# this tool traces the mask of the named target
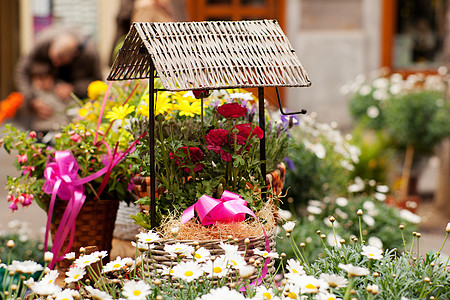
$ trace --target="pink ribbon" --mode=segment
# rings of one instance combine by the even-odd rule
[[[49,161],[44,172],[44,177],[46,181],[43,186],[43,191],[48,194],[52,194],[48,214],[44,246],[47,250],[48,242],[48,235],[55,203],[57,195],[62,200],[68,201],[68,203],[55,236],[53,245],[51,251],[53,254],[53,259],[49,266],[51,269],[56,262],[65,258],[58,255],[63,246],[65,240],[70,230],[70,236],[69,243],[64,253],[69,252],[72,246],[74,240],[76,219],[84,203],[86,197],[84,194],[84,184],[106,174],[96,194],[100,195],[107,183],[113,168],[116,165],[130,152],[134,151],[136,143],[148,133],[146,132],[135,140],[127,150],[119,155],[116,148],[112,154],[106,143],[109,160],[108,165],[96,172],[84,178],[78,179],[77,175],[79,168],[76,159],[70,151],[56,151],[54,161]]]
[[[206,195],[201,196],[197,202],[185,210],[182,215],[182,222],[184,224],[194,217],[194,213],[196,211],[202,225],[209,225],[217,223],[223,223],[240,222],[244,221],[246,213],[255,218],[261,225],[265,237],[266,251],[269,252],[271,251],[267,234],[259,220],[252,210],[247,207],[247,202],[238,195],[234,193],[225,190],[219,200]],[[268,273],[268,265],[270,262],[270,258],[266,258],[261,274],[252,284],[255,285],[259,285]]]

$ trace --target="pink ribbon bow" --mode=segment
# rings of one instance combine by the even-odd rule
[[[219,200],[206,195],[201,196],[197,202],[185,210],[182,215],[182,222],[184,224],[194,217],[194,211],[196,212],[203,226],[204,225],[209,225],[214,224],[217,222],[225,223],[236,222],[240,222],[244,221],[246,213],[252,216],[259,222],[260,222],[255,214],[247,206],[247,202],[238,195],[234,193],[225,190]],[[270,258],[266,258],[261,274],[252,284],[255,285],[259,285],[268,273],[268,265],[270,262]],[[266,252],[271,252],[268,237],[261,223],[260,223],[265,237]],[[241,290],[245,290],[244,286]]]
[[[85,198],[83,185],[77,184],[78,163],[73,155],[70,151],[56,151],[54,161],[49,161],[44,172],[44,176],[46,180],[43,186],[43,191],[48,194],[52,194],[51,198],[48,213],[44,246],[47,250],[48,240],[48,234],[49,230],[55,203],[57,195],[61,200],[69,201],[60,223],[54,239],[54,243],[52,247],[53,260],[50,264],[51,269],[55,262],[61,259],[58,254],[62,247],[64,241],[70,230],[71,232],[69,243],[67,249],[70,249],[73,243],[75,228],[75,220],[84,203]]]
[[[247,206],[247,202],[238,195],[228,191],[224,191],[220,199],[216,199],[206,195],[201,196],[196,203],[185,210],[182,215],[182,220],[183,224],[187,222],[194,217],[194,211],[196,211],[203,226],[204,225],[210,225],[219,222],[225,223],[236,222],[241,222],[245,219],[245,215],[248,214],[256,218],[256,216]]]

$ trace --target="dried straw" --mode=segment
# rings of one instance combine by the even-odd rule
[[[235,223],[217,223],[212,225],[204,226],[196,220],[192,220],[183,225],[180,217],[170,217],[163,221],[160,229],[162,238],[167,239],[173,238],[172,228],[179,227],[177,237],[178,240],[194,240],[198,241],[222,239],[226,239],[231,236],[235,239],[245,238],[253,236],[259,236],[264,235],[260,224],[262,223],[265,230],[268,231],[276,226],[276,220],[275,213],[277,209],[275,205],[272,201],[268,201],[256,214],[260,222],[251,217],[243,222]]]

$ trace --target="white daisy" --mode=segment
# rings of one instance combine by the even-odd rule
[[[346,206],[348,204],[348,200],[346,198],[342,197],[338,197],[337,199],[336,197],[335,203],[338,205],[342,207]]]
[[[75,258],[75,252],[70,252],[66,254],[65,254],[64,258],[70,260],[74,260]]]
[[[99,300],[113,300],[112,296],[107,293],[94,288],[90,286],[85,286],[84,288],[88,291],[92,298],[92,299]]]
[[[163,275],[167,275],[172,276],[174,275],[174,271],[173,268],[169,268],[165,266],[162,266],[161,270],[161,274]]]
[[[203,247],[200,247],[200,248],[196,250],[194,256],[193,256],[195,260],[196,261],[200,263],[205,262],[210,259],[211,256],[210,251]]]
[[[60,273],[56,270],[52,270],[46,274],[40,281],[41,283],[54,284],[56,279],[58,278],[59,274]]]
[[[197,300],[227,300],[231,299],[236,300],[244,300],[246,299],[244,295],[235,290],[230,290],[228,287],[224,286],[223,287],[210,290],[211,291],[207,294],[203,295]]]
[[[276,252],[269,252],[265,250],[263,250],[263,251],[257,248],[256,247],[253,251],[255,255],[258,255],[264,258],[279,258],[279,254]]]
[[[241,266],[245,266],[246,264],[246,262],[243,256],[238,254],[234,254],[229,256],[225,255],[228,265],[235,269],[239,269]]]
[[[293,230],[295,226],[295,222],[291,221],[286,222],[283,226],[282,226],[285,230],[288,234],[289,233],[293,232]]]
[[[341,300],[341,298],[337,298],[337,296],[331,293],[327,292],[321,292],[316,295],[315,299],[320,300]]]
[[[240,277],[246,279],[252,276],[255,271],[255,267],[251,265],[244,265],[239,267],[239,273]]]
[[[29,286],[32,291],[37,294],[41,296],[46,296],[58,293],[62,290],[58,285],[54,284],[55,283],[50,284],[46,282],[38,281],[40,282],[35,282],[31,284]]]
[[[203,265],[202,270],[209,275],[207,276],[209,277],[217,277],[221,278],[227,275],[227,274],[229,270],[227,260],[225,255],[223,255],[216,258],[213,262],[212,260],[208,261]]]
[[[372,246],[362,246],[362,250],[361,255],[365,256],[370,259],[377,260],[381,260],[383,257],[383,250],[379,248]]]
[[[354,182],[354,183],[347,188],[348,192],[353,193],[360,192],[364,190],[365,186],[365,184],[363,180],[359,177],[355,177]]]
[[[138,281],[128,281],[123,285],[122,294],[128,298],[126,299],[131,299],[135,300],[146,299],[147,296],[151,294],[151,287],[149,284],[142,280]]]
[[[226,243],[220,242],[219,246],[225,251],[225,255],[230,256],[234,254],[244,254],[244,251],[238,251],[239,246],[237,245],[233,245]]]
[[[256,293],[253,299],[256,300],[272,300],[275,295],[275,293],[272,288],[267,288],[263,285],[261,285],[256,288]]]
[[[401,218],[405,220],[414,224],[419,224],[422,220],[423,219],[419,216],[406,209],[401,209],[399,212]]]
[[[286,295],[286,299],[300,299],[301,294],[300,293],[300,288],[298,285],[291,283],[289,283],[284,286],[284,294]]]
[[[85,255],[81,256],[77,259],[74,261],[74,265],[81,268],[85,268],[85,267],[97,262],[100,260],[99,257],[91,255]]]
[[[286,267],[289,272],[292,273],[301,275],[305,275],[306,273],[304,270],[302,265],[296,260],[291,258],[291,259],[288,260],[287,263]]]
[[[133,263],[133,259],[132,259],[128,257],[122,259],[119,255],[115,260],[110,262],[105,265],[102,271],[103,273],[120,270],[124,268],[126,268],[127,264],[132,263]]]
[[[389,187],[386,185],[377,185],[376,187],[376,191],[380,193],[387,193],[389,191]]]
[[[193,246],[176,242],[178,243],[166,245],[164,247],[164,251],[168,252],[170,256],[175,257],[179,257],[184,258],[184,257],[188,258],[192,258],[192,253],[194,252],[194,248]]]
[[[298,279],[293,283],[300,287],[301,294],[306,293],[311,294],[311,293],[315,294],[319,292],[319,289],[324,290],[328,289],[328,284],[324,281],[316,278],[313,276],[301,276],[296,278]]]
[[[375,219],[371,216],[367,214],[364,214],[362,217],[363,221],[370,227],[374,226],[375,224]]]
[[[307,212],[311,214],[317,215],[322,213],[322,209],[320,207],[314,206],[308,206],[307,208]]]
[[[154,248],[154,244],[150,244],[141,242],[138,241],[138,243],[131,241],[132,246],[133,246],[139,250],[142,251],[147,251]]]
[[[159,237],[158,233],[154,232],[151,230],[147,231],[149,232],[142,232],[137,235],[138,241],[138,242],[147,243],[152,243],[160,239],[160,235]]]
[[[67,283],[76,282],[82,279],[83,277],[86,273],[84,268],[74,267],[72,267],[67,271],[65,275],[68,276],[63,280]]]
[[[196,262],[192,261],[182,261],[177,265],[173,267],[173,276],[179,278],[188,282],[190,282],[197,279],[203,275],[203,272],[200,264]]]
[[[386,195],[382,193],[376,192],[374,195],[375,199],[379,200],[380,201],[385,201],[387,197]]]
[[[108,255],[108,252],[104,250],[102,251],[96,251],[90,254],[91,255],[95,257],[99,257],[97,258],[102,259]]]
[[[368,245],[373,246],[378,248],[382,248],[383,247],[383,243],[381,239],[375,236],[370,236],[372,237],[369,237],[368,241]]]
[[[345,277],[338,275],[334,274],[330,274],[322,273],[320,276],[320,278],[326,282],[331,287],[335,288],[339,288],[346,287],[348,283],[348,281]]]
[[[364,276],[368,275],[370,273],[368,269],[361,267],[355,266],[351,264],[345,264],[339,263],[338,267],[346,271],[349,277],[353,277]]]
[[[22,261],[13,260],[9,266],[7,266],[7,268],[10,273],[13,272],[15,273],[20,272],[18,273],[32,274],[38,271],[42,271],[44,269],[43,266],[33,261],[28,260],[21,262]]]
[[[66,290],[62,290],[62,291],[55,294],[56,298],[53,299],[57,300],[74,300],[73,293],[74,291],[70,289],[64,289]]]

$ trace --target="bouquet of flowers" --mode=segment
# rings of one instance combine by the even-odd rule
[[[79,100],[81,108],[77,109],[78,114],[69,125],[65,127],[59,132],[54,132],[54,141],[50,145],[38,142],[35,131],[26,132],[18,130],[10,124],[6,124],[2,142],[7,152],[16,155],[15,167],[22,173],[17,177],[7,176],[8,203],[13,211],[17,210],[20,205],[24,207],[31,205],[34,201],[48,213],[47,230],[48,232],[53,211],[57,203],[68,203],[60,227],[66,225],[75,231],[74,225],[78,215],[85,202],[100,199],[112,199],[128,201],[135,200],[131,180],[133,173],[129,171],[131,162],[127,155],[134,150],[134,146],[138,141],[125,129],[127,122],[125,118],[135,110],[135,102],[140,101],[140,93],[137,89],[138,85],[129,83],[122,86],[110,86],[110,91],[105,95],[108,86],[102,82],[92,82],[88,89],[89,99]],[[68,231],[54,238],[63,242]]]
[[[215,91],[207,98],[196,98],[193,92],[158,92],[155,111],[156,119],[156,174],[158,201],[156,209],[158,222],[168,215],[177,216],[193,204],[204,194],[219,199],[224,191],[229,191],[240,195],[248,204],[251,210],[259,210],[263,204],[260,195],[263,180],[261,174],[259,151],[260,141],[265,134],[255,119],[256,100],[252,94],[242,90],[227,90],[223,91]],[[267,113],[266,118],[266,136],[267,170],[274,170],[285,157],[288,138],[288,122],[274,121]],[[145,139],[131,156],[135,161],[135,170],[141,172],[142,176],[149,176],[149,141]],[[146,227],[150,226],[148,213],[141,213],[133,218],[140,225]],[[133,132],[137,133],[145,131],[147,127],[146,118],[142,118],[134,123]],[[142,112],[148,112],[148,97],[145,95],[143,106],[137,109]],[[144,197],[138,201],[143,205],[150,205],[150,197]]]

